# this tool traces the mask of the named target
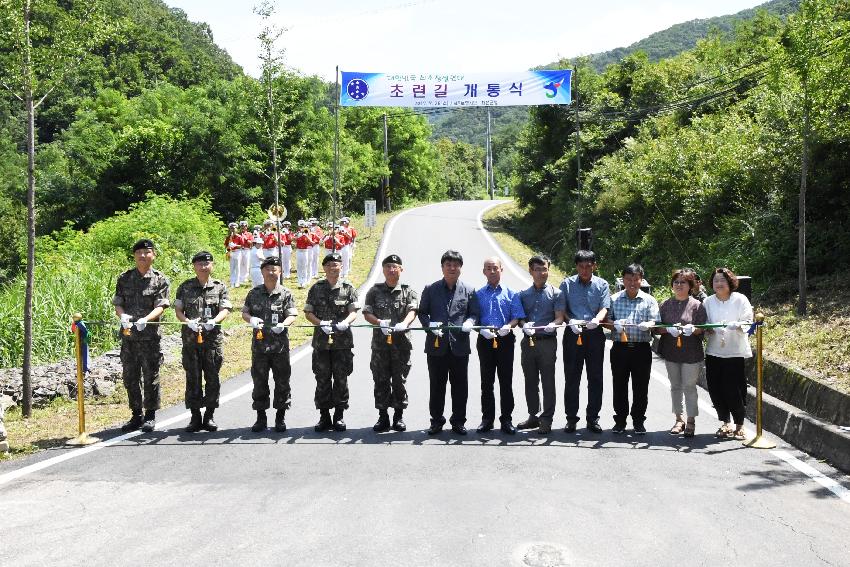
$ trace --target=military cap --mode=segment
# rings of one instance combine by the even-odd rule
[[[342,262],[342,256],[338,253],[328,253],[321,262],[323,266],[330,262]]]
[[[147,248],[151,249],[155,249],[154,243],[149,239],[141,239],[134,244],[132,248],[132,252],[142,249],[146,249]]]
[[[239,221],[239,226],[248,226],[248,222],[246,220],[243,220]]]
[[[259,235],[255,235],[252,242],[255,244],[263,244],[263,240]]]
[[[291,226],[291,222],[287,220],[288,221],[283,221],[281,224],[285,226]]]
[[[195,262],[204,262],[213,261],[213,256],[210,252],[206,251],[200,251],[192,257],[191,261],[194,265]]]
[[[402,261],[400,257],[395,254],[391,254],[382,260],[382,265],[393,264],[402,265]]]
[[[236,222],[231,222],[227,224],[229,228],[234,228],[238,226]]]
[[[271,256],[262,261],[260,266],[261,270],[267,266],[281,266],[281,262],[279,258],[275,256]]]
[[[272,220],[271,219],[267,219],[263,221],[263,226],[266,226],[274,224]]]

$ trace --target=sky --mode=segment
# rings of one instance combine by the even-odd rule
[[[334,81],[336,65],[346,71],[371,72],[472,72],[517,71],[575,56],[591,54],[629,45],[655,32],[685,21],[733,13],[762,4],[765,0],[418,0],[362,0],[358,2],[335,0],[278,0],[275,23],[287,29],[280,42],[285,49],[287,66],[306,75],[317,75],[328,81]],[[191,21],[204,21],[210,25],[214,40],[249,74],[258,76],[258,35],[261,27],[260,20],[253,12],[254,0],[164,0],[169,6],[182,9]]]

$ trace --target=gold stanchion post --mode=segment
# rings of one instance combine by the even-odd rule
[[[66,445],[81,446],[97,443],[101,440],[95,436],[90,436],[86,433],[84,395],[84,373],[82,361],[82,341],[80,335],[80,330],[78,324],[82,319],[82,315],[76,312],[73,316],[74,323],[73,330],[75,342],[76,365],[77,385],[78,431],[78,436],[66,441]]]
[[[766,449],[771,449],[776,447],[775,443],[771,442],[762,436],[763,427],[762,420],[763,369],[763,332],[762,330],[765,317],[761,312],[754,317],[757,324],[756,331],[756,353],[757,375],[756,416],[756,436],[749,440],[742,442],[745,446],[753,448]]]

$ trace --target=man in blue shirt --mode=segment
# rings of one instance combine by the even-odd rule
[[[605,347],[605,336],[600,324],[605,318],[610,305],[610,292],[608,282],[592,274],[597,266],[595,253],[588,250],[579,250],[574,257],[577,274],[564,279],[559,288],[561,293],[556,306],[557,313],[567,320],[571,332],[564,332],[563,347],[565,378],[565,406],[567,421],[564,432],[575,432],[578,420],[579,392],[582,369],[586,366],[588,385],[588,402],[586,410],[587,429],[595,433],[601,433],[602,429],[599,423],[599,413],[601,409],[603,388],[603,367]]]
[[[430,386],[429,408],[431,416],[431,425],[427,433],[434,436],[441,431],[446,421],[444,415],[447,382],[451,381],[452,414],[450,420],[452,431],[460,435],[466,435],[466,408],[468,393],[468,363],[470,351],[469,334],[479,318],[479,307],[474,288],[459,281],[463,260],[459,252],[448,249],[441,258],[442,279],[426,286],[421,294],[418,315],[422,327],[428,328],[425,344]],[[443,326],[463,327],[459,329],[439,329]]]
[[[563,317],[556,314],[555,306],[561,291],[548,284],[550,260],[547,256],[535,255],[528,260],[529,271],[533,280],[533,285],[519,293],[525,316],[522,327],[525,336],[521,343],[521,365],[525,380],[525,391],[529,418],[516,426],[520,429],[536,429],[539,434],[550,434],[556,405],[555,375],[556,371],[557,329],[563,322]],[[542,386],[543,399],[542,414],[540,399],[540,386]]]
[[[480,312],[480,324],[479,335],[476,345],[480,365],[482,420],[476,431],[483,433],[493,429],[495,418],[495,408],[494,385],[497,372],[500,392],[500,430],[508,434],[516,434],[516,429],[512,422],[512,414],[514,407],[512,384],[515,338],[512,330],[525,315],[518,293],[500,284],[503,267],[501,261],[497,256],[485,259],[483,271],[488,284],[476,291]]]

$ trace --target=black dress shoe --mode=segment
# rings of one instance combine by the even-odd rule
[[[512,435],[517,433],[517,428],[509,421],[507,421],[502,423],[500,428],[502,432],[507,434]]]
[[[567,433],[575,433],[576,431],[576,422],[574,422],[568,421],[563,430]]]
[[[538,428],[540,425],[540,420],[536,417],[531,416],[526,420],[517,424],[516,428],[520,430],[528,430]]]
[[[333,430],[337,432],[342,432],[346,431],[347,427],[343,419],[341,417],[340,419],[333,421]]]
[[[467,428],[463,425],[458,424],[456,425],[452,425],[451,430],[455,433],[459,435],[467,435]]]
[[[443,428],[443,424],[434,423],[433,422],[429,428],[428,427],[427,434],[430,435],[435,435],[441,432]]]
[[[634,424],[634,433],[637,435],[644,435],[648,432],[643,424],[644,423],[636,423],[638,424]]]
[[[600,425],[598,420],[590,420],[587,425],[587,429],[592,432],[595,433],[602,433],[603,429]]]
[[[538,435],[539,434],[545,435],[551,433],[552,429],[550,424],[542,423],[541,423],[537,431]]]
[[[484,433],[492,430],[493,428],[493,422],[487,421],[482,421],[476,430],[479,433]],[[453,425],[453,429],[454,431],[454,427]]]
[[[124,432],[136,431],[141,427],[144,421],[141,414],[133,414],[130,420],[123,425],[122,424],[121,430]]]

